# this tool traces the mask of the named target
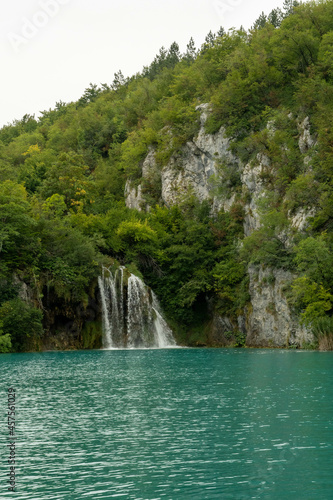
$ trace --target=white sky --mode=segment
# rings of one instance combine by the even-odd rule
[[[282,0],[95,0],[13,0],[2,3],[0,21],[0,47],[2,76],[0,80],[0,127],[15,119],[21,119],[25,113],[38,115],[39,111],[52,108],[58,100],[68,102],[78,100],[90,83],[112,83],[115,74],[120,68],[126,77],[142,70],[144,65],[149,65],[162,46],[168,48],[174,40],[180,45],[180,51],[184,52],[191,35],[199,48],[210,30],[216,33],[221,25],[226,29],[243,26],[248,30],[263,10],[267,14],[274,8],[284,5]]]

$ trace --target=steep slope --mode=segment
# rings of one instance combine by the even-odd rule
[[[179,342],[185,345],[319,346],[332,348],[333,314],[333,168],[333,1],[324,0],[295,6],[296,2],[288,2],[285,14],[261,16],[251,31],[235,30],[210,34],[198,52],[191,42],[182,56],[175,42],[168,50],[162,49],[148,68],[128,79],[118,72],[111,85],[91,85],[76,103],[57,103],[55,110],[46,110],[38,120],[29,116],[0,129],[0,351],[46,348],[89,348],[101,346],[101,307],[97,284],[103,266],[125,266],[155,291]]]

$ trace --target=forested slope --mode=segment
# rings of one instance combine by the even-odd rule
[[[305,334],[304,344],[314,333],[322,348],[332,346],[333,256],[333,146],[333,0],[302,3],[286,1],[284,13],[277,9],[259,18],[249,33],[241,29],[209,35],[199,51],[191,38],[184,55],[175,42],[167,51],[163,47],[150,66],[128,79],[118,71],[111,85],[91,85],[76,103],[60,103],[37,119],[28,115],[0,129],[0,348],[3,352],[45,348],[91,348],[100,346],[100,313],[97,284],[102,265],[126,265],[155,290],[180,343],[194,345],[280,345],[272,338],[256,342],[256,322],[267,320],[254,314],[262,290],[273,298],[266,302],[266,314],[279,325],[279,298]],[[199,196],[185,175],[172,174],[173,185],[166,186],[168,171],[181,172],[190,147],[199,147],[199,136],[209,143],[228,145],[228,154],[217,149],[205,195]],[[126,193],[140,193],[136,209],[124,198]],[[299,336],[290,342],[291,331],[284,344],[300,346]],[[153,155],[153,169],[144,168]],[[164,195],[170,187],[179,195]]]

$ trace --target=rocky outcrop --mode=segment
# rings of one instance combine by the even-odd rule
[[[317,211],[313,208],[301,208],[297,210],[295,214],[289,216],[291,224],[291,226],[299,231],[303,231],[309,226],[310,218],[314,217]]]
[[[13,284],[16,288],[17,286],[18,293],[18,297],[29,305],[34,306],[36,302],[34,294],[32,289],[22,280],[15,274],[13,277]]]
[[[45,286],[43,299],[45,312],[43,325],[44,329],[44,334],[39,341],[39,350],[64,350],[98,348],[102,347],[102,314],[97,281],[91,287],[90,293],[85,303],[73,301],[69,302],[57,296],[53,289],[48,290]]]
[[[305,344],[313,341],[312,335],[306,328],[301,326],[297,317],[292,314],[285,295],[285,287],[291,282],[294,277],[290,272],[280,269],[266,269],[250,266],[248,271],[250,278],[250,284],[249,288],[251,299],[251,304],[247,316],[246,328],[247,332],[247,345],[252,346],[261,346],[284,347],[292,346],[301,347]]]
[[[248,163],[243,169],[241,173],[241,180],[243,185],[247,190],[250,195],[250,202],[245,205],[244,233],[247,237],[255,230],[259,229],[260,225],[260,218],[257,206],[258,201],[264,193],[264,184],[261,177],[262,172],[269,166],[269,159],[264,155],[258,153],[256,164]]]
[[[210,325],[209,332],[208,336],[209,344],[215,346],[226,346],[230,345],[230,335],[235,331],[235,325],[231,322],[229,318],[220,316],[217,312],[213,312],[213,317],[212,321]]]
[[[213,176],[217,176],[217,162],[227,162],[232,168],[239,169],[239,163],[236,157],[229,152],[230,140],[226,135],[223,127],[215,134],[206,134],[204,126],[209,112],[209,104],[202,104],[196,108],[200,113],[200,122],[201,126],[198,135],[184,145],[177,154],[173,155],[166,166],[159,172],[155,159],[154,149],[150,150],[142,166],[142,179],[148,181],[160,174],[161,186],[161,202],[169,206],[179,203],[193,193],[200,201],[212,199],[215,209],[223,207],[226,209],[230,208],[234,198],[219,201],[214,195],[214,186],[212,182]],[[128,180],[125,190],[126,205],[130,208],[143,209],[146,204],[143,198],[141,185],[135,188]]]
[[[143,187],[141,182],[138,186],[133,184],[130,180],[127,180],[125,187],[125,197],[126,207],[134,209],[140,211],[144,210],[149,211],[150,208],[143,194]],[[159,169],[156,163],[155,154],[154,148],[150,147],[149,151],[143,163],[142,168],[142,176],[143,182],[148,182],[151,184],[158,184],[161,176]]]
[[[302,154],[304,154],[316,144],[316,142],[315,138],[311,135],[310,130],[310,122],[309,117],[306,117],[300,124],[299,122],[298,128],[300,133],[299,142],[299,147]]]
[[[145,202],[142,196],[142,187],[141,185],[137,186],[133,186],[130,180],[127,180],[125,187],[125,194],[126,206],[129,208],[139,210],[140,212],[145,205]]]
[[[162,170],[162,199],[168,206],[177,203],[190,194],[195,195],[200,201],[212,199],[214,206],[218,209],[222,207],[229,208],[232,203],[231,199],[219,200],[214,196],[214,185],[211,179],[218,174],[217,166],[219,162],[227,163],[232,168],[239,169],[239,163],[236,157],[229,151],[230,145],[230,140],[226,135],[223,127],[215,134],[207,134],[205,131],[205,124],[209,110],[209,104],[203,104],[195,108],[201,112],[200,119],[200,129],[198,134],[191,142],[187,142],[182,148],[179,154],[171,158],[169,162]]]
[[[227,136],[223,127],[215,134],[206,134],[205,125],[209,112],[209,104],[202,104],[196,108],[200,113],[200,129],[198,134],[171,157],[167,165],[160,169],[156,162],[154,148],[150,149],[142,165],[142,183],[136,187],[127,182],[125,194],[127,206],[139,210],[150,210],[143,192],[144,183],[160,181],[160,202],[168,206],[178,204],[191,194],[201,201],[212,200],[213,210],[225,209],[229,210],[240,192],[244,203],[244,235],[248,236],[261,227],[259,208],[260,199],[265,195],[265,175],[271,168],[271,162],[267,155],[260,154],[245,165],[230,152],[230,140]],[[250,346],[299,347],[313,341],[313,337],[299,322],[298,318],[293,314],[286,298],[285,288],[295,278],[291,273],[281,269],[266,269],[250,266],[248,270],[250,281],[249,290],[251,298],[250,304],[236,321],[220,315],[212,310],[208,339],[209,345],[231,345],[239,335],[246,336],[246,343]],[[293,232],[305,230],[309,223],[309,219],[315,215],[315,211],[310,207],[303,207],[289,214],[289,226],[277,236],[286,247],[293,246]],[[309,117],[298,123],[300,152],[304,155],[304,164],[307,168],[316,142],[310,131]],[[235,169],[240,178],[241,188],[237,193],[231,188],[225,189],[223,195],[216,196],[216,185],[223,186],[225,174],[219,170],[219,165],[224,165],[230,173]],[[268,134],[275,134],[275,122],[270,121],[267,125]],[[290,113],[289,119],[294,119]]]

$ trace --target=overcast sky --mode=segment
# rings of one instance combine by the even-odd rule
[[[25,113],[38,115],[39,111],[52,108],[57,101],[71,102],[78,99],[90,83],[111,83],[115,74],[120,68],[126,77],[142,70],[144,65],[149,65],[162,46],[168,48],[174,40],[180,45],[181,52],[185,52],[187,43],[192,35],[198,49],[209,31],[217,32],[221,25],[226,29],[243,26],[249,29],[263,10],[267,15],[273,8],[284,5],[282,0],[109,0],[13,0],[9,2],[2,2],[0,22],[0,45],[2,76],[0,82],[0,127],[16,119],[21,119]]]

